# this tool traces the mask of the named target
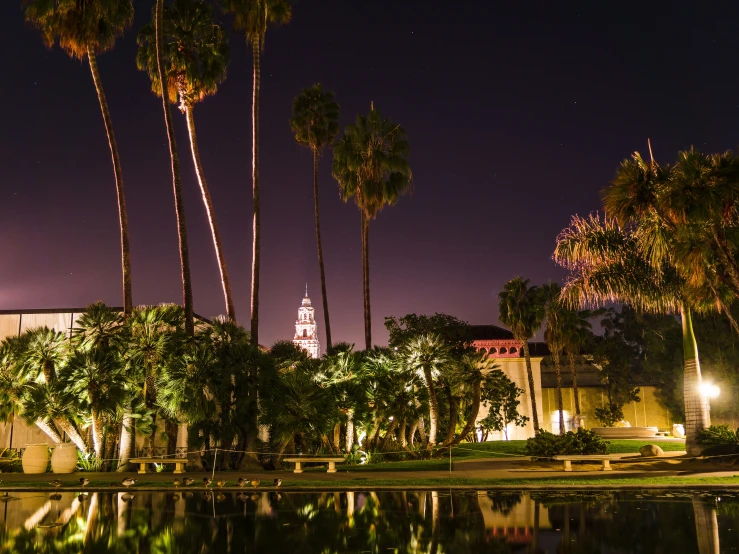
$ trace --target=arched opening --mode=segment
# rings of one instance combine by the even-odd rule
[[[305,328],[303,331],[303,338],[306,339],[308,338],[307,331]]]
[[[501,347],[499,351],[500,354],[506,354],[507,352],[507,351],[506,347]]]
[[[515,347],[511,347],[509,351],[510,354],[514,354],[518,352],[518,349]]]
[[[488,352],[489,352],[490,355],[493,355],[497,353],[497,349],[495,347],[491,347],[493,348],[490,348]]]

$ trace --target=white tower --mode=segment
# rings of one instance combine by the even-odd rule
[[[306,293],[298,312],[298,319],[295,326],[296,330],[293,343],[299,346],[307,352],[311,358],[320,358],[320,344],[318,339],[317,328],[314,315],[314,309],[309,298],[306,283]]]

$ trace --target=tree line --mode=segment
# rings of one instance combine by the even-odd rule
[[[171,105],[175,104],[186,118],[191,155],[209,226],[223,291],[225,315],[235,322],[237,316],[216,212],[199,152],[194,113],[196,105],[215,93],[226,78],[230,57],[229,35],[215,17],[214,4],[205,0],[156,0],[152,10],[152,20],[138,33],[136,65],[150,77],[152,90],[162,101],[163,117],[168,139],[174,205],[177,225],[184,315],[187,334],[193,335],[195,331],[187,229],[183,201],[179,150],[173,127]],[[394,204],[411,188],[412,176],[408,160],[409,146],[403,127],[382,116],[372,102],[366,115],[358,115],[339,138],[339,106],[332,94],[317,84],[303,90],[295,99],[289,124],[297,142],[310,149],[313,155],[313,186],[316,238],[327,343],[329,350],[332,345],[326,278],[321,238],[318,187],[318,161],[326,149],[334,145],[332,171],[344,202],[353,201],[359,209],[362,253],[365,348],[372,348],[370,294],[369,234],[370,223],[383,208]],[[111,156],[117,198],[120,235],[123,310],[126,315],[133,311],[132,279],[127,209],[122,166],[111,117],[97,63],[100,55],[113,49],[117,40],[133,22],[134,10],[132,0],[24,0],[22,6],[27,20],[40,30],[45,44],[50,47],[57,44],[73,58],[88,61],[101,110]],[[243,35],[252,54],[253,83],[252,96],[252,256],[250,304],[250,341],[259,343],[259,300],[261,245],[260,162],[260,100],[261,60],[268,28],[289,22],[292,15],[291,3],[286,0],[219,0],[215,5],[232,20],[234,34]]]

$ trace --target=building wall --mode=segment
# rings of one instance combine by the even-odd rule
[[[520,440],[529,438],[534,436],[534,431],[528,379],[525,358],[513,357],[496,359],[496,363],[506,376],[520,388],[524,391],[519,398],[520,402],[518,412],[530,418],[525,427],[517,427],[510,425],[508,429],[508,440]],[[534,386],[538,417],[540,422],[542,421],[543,408],[542,401],[541,374],[540,365],[542,358],[538,357],[532,357],[531,362],[534,379]],[[488,435],[488,440],[503,440],[506,436],[501,432],[493,432]],[[478,421],[486,417],[490,411],[485,406],[481,406]]]
[[[669,412],[658,403],[655,396],[656,388],[651,386],[641,386],[640,391],[640,401],[627,403],[623,408],[624,419],[634,426],[655,426],[662,430],[671,430],[673,422]],[[605,390],[599,387],[578,387],[580,401],[581,413],[585,418],[582,427],[589,428],[603,426],[595,417],[595,409],[604,406],[607,400]],[[543,393],[543,410],[545,417],[540,422],[542,428],[550,432],[559,433],[556,388],[544,388]],[[575,414],[574,396],[572,387],[562,388],[563,407],[566,413],[564,422],[568,423],[570,417]]]

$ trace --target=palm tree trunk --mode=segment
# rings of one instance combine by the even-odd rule
[[[682,320],[684,359],[684,393],[686,440],[686,448],[688,455],[699,455],[702,449],[697,440],[699,431],[710,426],[710,416],[708,402],[702,395],[700,391],[702,380],[696,340],[693,330],[691,312],[687,306],[683,305],[681,312]]]
[[[87,50],[89,64],[102,113],[112,159],[116,189],[118,208],[121,248],[123,299],[124,314],[129,314],[132,309],[132,291],[130,261],[129,236],[127,213],[124,190],[124,184],[117,143],[114,135],[111,118],[105,94],[101,82],[95,54],[89,44]]]
[[[529,388],[529,395],[532,412],[532,423],[534,428],[534,432],[538,433],[540,427],[539,426],[536,398],[535,386],[528,345],[527,340],[524,340],[522,346],[524,352]]]
[[[334,427],[333,447],[335,451],[340,452],[341,446],[340,442],[341,427],[341,423],[337,422]]]
[[[124,413],[122,420],[119,450],[119,462],[117,471],[122,472],[128,469],[129,460],[131,456],[131,452],[133,441],[132,433],[133,419],[130,413]]]
[[[259,308],[260,244],[261,233],[260,218],[259,171],[259,112],[261,69],[261,44],[258,37],[252,39],[253,77],[252,122],[252,174],[253,196],[253,243],[250,308],[250,336],[252,344],[258,346]],[[253,364],[249,371],[250,384],[248,388],[249,407],[248,411],[250,424],[246,438],[246,450],[252,452],[256,450],[256,426],[259,415],[257,394],[257,369]],[[245,455],[253,461],[257,459],[253,453]]]
[[[573,393],[575,408],[575,413],[578,417],[580,414],[580,406],[578,389],[577,384],[577,372],[574,355],[568,352],[568,356],[569,360],[573,383]]]
[[[39,418],[36,420],[35,425],[57,444],[63,442],[59,434],[53,426],[49,423]]]
[[[552,355],[555,364],[556,386],[556,394],[559,417],[559,435],[565,435],[565,426],[563,410],[562,388],[561,375],[561,368],[559,352],[555,349],[553,349]]]
[[[162,102],[169,146],[178,234],[179,250],[180,255],[183,303],[185,314],[185,333],[190,336],[194,335],[193,305],[187,232],[180,174],[180,169],[178,153],[167,90],[167,81],[164,76],[162,24],[164,0],[157,0],[155,21],[157,61],[159,78],[162,90]]]
[[[313,180],[314,206],[316,229],[317,250],[320,274],[326,337],[327,351],[331,352],[332,346],[329,313],[326,285],[325,271],[323,257],[320,227],[319,199],[318,186],[318,152],[315,148],[313,151]]]
[[[85,442],[75,427],[69,422],[61,418],[54,420],[54,423],[64,432],[80,451],[83,455],[87,455],[89,453],[89,449]]]
[[[102,459],[103,447],[103,428],[101,418],[98,410],[91,410],[92,427],[91,431],[94,450],[95,455],[98,460]]]
[[[366,350],[371,350],[372,346],[371,331],[370,289],[369,284],[369,259],[368,245],[369,219],[364,209],[360,207],[361,215],[361,223],[363,278],[364,321],[365,325],[365,344]]]
[[[260,236],[261,232],[260,219],[259,172],[259,113],[260,91],[261,69],[260,65],[261,59],[261,46],[258,36],[252,39],[253,69],[252,129],[252,174],[253,196],[253,246],[251,292],[251,315],[250,328],[252,344],[258,345],[259,299],[260,247]]]
[[[346,436],[346,452],[349,453],[353,450],[354,437],[354,429],[353,410],[349,410],[347,413]]]
[[[207,215],[219,268],[227,316],[230,320],[235,321],[236,317],[229,278],[220,234],[208,186],[205,179],[199,154],[193,111],[194,106],[186,106],[185,112],[189,135],[192,155],[198,181]]]
[[[444,444],[450,444],[454,438],[459,411],[459,405],[457,399],[451,394],[451,390],[447,388],[449,399],[449,427],[447,431],[447,436]]]
[[[477,378],[473,384],[471,406],[471,410],[466,422],[465,426],[459,435],[448,443],[450,447],[457,445],[470,433],[476,421],[479,411],[481,400],[481,386],[482,380]]]
[[[436,442],[436,437],[439,414],[438,401],[436,394],[435,387],[430,369],[424,368],[424,375],[429,393],[430,421],[428,440],[428,444],[431,449]]]
[[[415,435],[416,431],[418,428],[419,424],[419,420],[415,420],[412,424],[408,432],[408,442],[412,448],[413,445],[414,447],[415,439]]]

